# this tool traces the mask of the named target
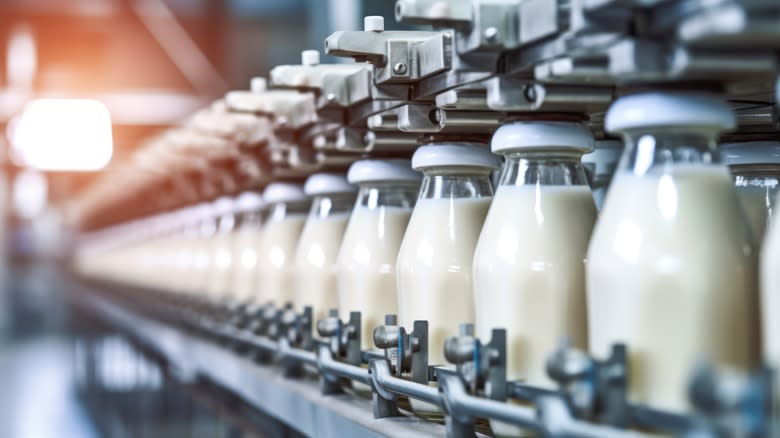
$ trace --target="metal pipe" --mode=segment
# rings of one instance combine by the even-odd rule
[[[466,392],[462,382],[458,376],[448,374],[439,376],[449,414],[455,417],[467,415],[472,418],[488,418],[509,423],[540,432],[543,430],[534,410],[529,408],[496,401],[489,399],[471,396]]]
[[[312,366],[317,366],[317,356],[314,352],[291,347],[287,342],[282,341],[278,343],[277,359],[278,361],[297,362]]]
[[[327,346],[323,345],[319,347],[318,362],[318,368],[324,372],[342,377],[368,385],[372,385],[372,380],[369,374],[369,370],[361,367],[348,364],[334,360],[332,354]]]
[[[376,360],[371,362],[371,373],[374,374],[374,381],[380,386],[382,390],[409,397],[436,405],[440,408],[445,409],[445,404],[442,395],[436,387],[429,386],[391,376],[389,365],[384,361],[380,361]]]

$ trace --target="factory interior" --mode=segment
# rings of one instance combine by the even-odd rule
[[[0,0],[0,438],[278,438],[297,437],[780,438],[780,2],[776,0]]]

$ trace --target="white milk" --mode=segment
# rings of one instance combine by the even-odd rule
[[[546,358],[553,352],[561,337],[568,336],[573,346],[582,349],[587,349],[587,320],[584,266],[584,260],[596,216],[596,208],[588,186],[527,185],[523,186],[500,186],[497,190],[483,227],[474,257],[474,288],[476,308],[476,326],[479,337],[486,342],[490,339],[492,328],[505,328],[507,332],[507,377],[514,380],[523,378],[528,384],[554,388],[555,384],[545,373]]]
[[[474,323],[474,299],[472,289],[472,264],[475,246],[491,200],[490,196],[480,198],[420,199],[416,204],[401,246],[397,263],[399,323],[410,331],[415,320],[427,320],[429,324],[429,365],[447,364],[442,351],[445,339],[458,333],[459,323]]]
[[[232,276],[233,296],[237,302],[242,303],[246,302],[252,299],[257,287],[259,281],[258,276],[258,248],[260,247],[262,239],[262,229],[257,226],[251,227],[241,227],[235,234],[235,241],[233,259],[234,259]]]
[[[773,218],[764,241],[761,256],[761,270],[760,274],[761,288],[761,310],[763,350],[763,359],[776,370],[780,370],[780,228],[780,217]],[[774,416],[776,427],[780,428],[780,380],[776,376],[774,395]]]
[[[361,311],[361,323],[362,349],[373,349],[373,328],[383,324],[385,314],[397,314],[398,309],[397,302],[396,263],[402,239],[411,215],[411,208],[385,206],[372,209],[360,206],[353,211],[345,232],[338,258],[338,307],[342,321],[348,321],[350,311]]]
[[[686,393],[689,375],[697,360],[705,359],[746,370],[757,364],[758,320],[755,289],[755,259],[750,247],[750,234],[738,208],[738,202],[726,168],[717,166],[675,164],[671,174],[650,174],[639,177],[625,171],[618,172],[596,226],[588,254],[587,275],[590,339],[591,353],[605,357],[612,342],[627,342],[630,354],[630,397],[632,401],[675,412],[689,409]]]
[[[208,293],[215,299],[220,301],[225,299],[229,293],[232,287],[231,280],[232,280],[234,247],[234,236],[233,232],[224,232],[220,231],[211,238],[210,272],[208,282]]]
[[[338,302],[336,275],[337,267],[336,260],[350,213],[334,213],[324,218],[310,216],[303,229],[295,254],[295,293],[293,302],[299,311],[308,305],[312,306],[314,322],[326,317],[329,310],[338,308]]]
[[[192,276],[190,290],[197,295],[203,297],[208,296],[210,281],[210,275],[213,264],[213,259],[212,240],[215,236],[216,225],[212,221],[208,221],[201,224],[199,232],[193,242],[194,254],[194,259]]]
[[[293,300],[294,294],[294,281],[293,262],[296,248],[306,217],[303,213],[297,215],[291,215],[279,220],[269,220],[263,227],[260,245],[257,253],[258,257],[258,269],[257,278],[259,283],[254,294],[254,305],[264,305],[269,302],[273,302],[280,307]]]

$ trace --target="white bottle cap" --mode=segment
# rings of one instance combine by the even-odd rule
[[[248,191],[242,193],[237,197],[235,202],[237,207],[237,210],[243,212],[250,212],[260,210],[264,205],[264,200],[262,194],[252,191]]]
[[[774,141],[752,141],[750,142],[720,144],[722,162],[728,165],[770,164],[780,164],[780,142]]]
[[[622,154],[623,150],[623,142],[616,140],[597,140],[594,144],[593,152],[583,155],[582,160],[582,164],[592,164],[594,169],[594,175],[599,176],[608,175],[612,173]]]
[[[317,50],[303,50],[301,54],[301,61],[302,65],[309,66],[314,66],[320,64],[320,52]]]
[[[234,211],[235,205],[234,199],[230,197],[219,197],[213,204],[213,209],[212,211],[214,215],[224,215],[232,213]]]
[[[384,31],[384,16],[365,16],[364,19],[364,31],[369,32],[367,31],[379,32]]]
[[[271,204],[289,202],[299,202],[304,201],[307,199],[300,185],[289,183],[270,183],[263,192],[263,198],[267,204]]]
[[[212,218],[215,214],[215,209],[213,204],[206,202],[199,204],[195,207],[196,215],[196,220],[199,221],[208,219]]]
[[[419,147],[415,152],[412,158],[412,169],[419,170],[434,167],[476,167],[488,169],[496,169],[500,167],[501,162],[500,157],[491,153],[486,144],[477,143],[459,142],[461,143],[434,143]]]
[[[538,121],[519,121],[502,125],[494,134],[491,141],[491,148],[494,153],[541,149],[546,150],[572,150],[584,153],[593,150],[594,139],[590,131],[581,124],[572,122]]]
[[[618,133],[635,130],[672,127],[689,128],[694,131],[704,131],[713,133],[733,129],[736,125],[735,115],[728,103],[715,94],[699,92],[649,92],[619,98],[610,107],[606,115],[605,124],[606,131]]]
[[[411,168],[411,161],[404,159],[388,159],[384,160],[368,159],[357,161],[350,166],[347,176],[349,182],[353,184],[358,184],[368,182],[380,182],[384,181],[397,182],[407,182],[416,183],[421,180],[422,175]]]
[[[357,187],[349,183],[345,175],[341,174],[327,173],[317,173],[308,177],[304,184],[304,193],[308,196],[315,196],[327,194],[353,193],[357,191]]]

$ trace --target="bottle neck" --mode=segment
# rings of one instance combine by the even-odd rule
[[[716,147],[717,133],[672,132],[661,133],[632,132],[624,135],[626,147],[618,167],[622,170],[627,170],[635,175],[639,176],[649,173],[665,173],[676,165],[687,164],[700,164],[704,165],[720,163],[720,157]]]
[[[581,160],[582,153],[574,151],[553,152],[549,151],[538,151],[536,152],[518,152],[506,154],[506,160],[502,168],[498,185],[503,186],[540,185],[587,185],[587,178]]]
[[[229,213],[220,216],[218,220],[218,233],[222,234],[226,234],[231,232],[235,229],[236,225],[236,215],[233,213]]]
[[[261,227],[264,221],[265,214],[266,212],[264,208],[259,210],[251,211],[246,211],[237,216],[237,221],[236,228],[239,228],[243,230],[256,229]]]
[[[198,233],[199,237],[203,238],[207,238],[213,236],[217,231],[217,218],[209,217],[201,222],[198,228]]]
[[[309,215],[310,218],[324,219],[336,215],[350,213],[354,205],[355,199],[355,194],[327,194],[314,197]]]
[[[297,216],[305,215],[309,208],[308,202],[278,202],[271,205],[268,213],[267,222],[274,222],[281,221],[291,216],[299,215]]]
[[[730,166],[730,170],[735,187],[742,189],[765,189],[772,192],[776,191],[780,185],[780,165],[765,164],[763,165],[734,165]]]
[[[374,209],[385,206],[412,209],[415,203],[418,191],[418,185],[413,183],[367,183],[360,186],[355,206],[370,209]]]
[[[492,197],[493,193],[493,189],[490,180],[490,175],[489,171],[475,171],[471,172],[465,171],[454,171],[453,170],[428,170],[424,171],[424,177],[419,191],[418,199],[440,199]]]

